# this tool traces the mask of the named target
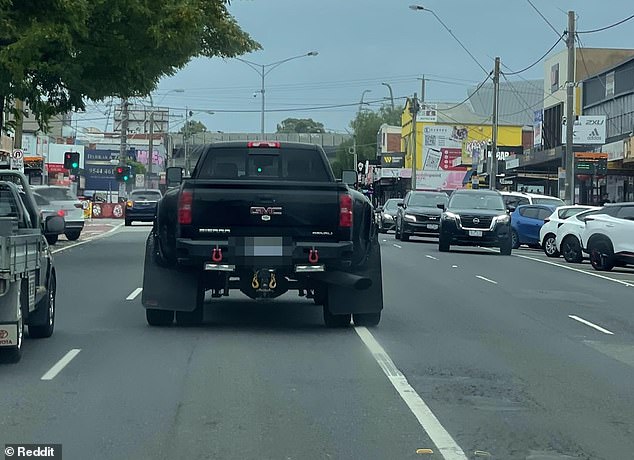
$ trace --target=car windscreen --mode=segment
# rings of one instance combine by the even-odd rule
[[[73,201],[78,200],[76,196],[70,189],[62,187],[45,187],[41,188],[36,188],[37,193],[45,198],[50,201]]]
[[[532,200],[533,204],[548,204],[556,206],[563,206],[566,204],[562,200],[554,197],[550,198],[546,197],[533,197]]]
[[[134,201],[159,201],[162,197],[161,193],[157,191],[133,191],[130,195],[130,199]]]
[[[278,148],[248,148],[214,148],[206,156],[202,164],[197,166],[194,174],[201,179],[271,180],[304,181],[317,182],[332,182],[331,176],[324,163],[319,151],[310,149]]]
[[[431,207],[435,207],[439,204],[447,204],[448,200],[447,196],[444,194],[418,194],[414,193],[410,198],[408,204],[410,206]]]
[[[48,205],[51,203],[49,201],[39,194],[37,193],[33,193],[34,198],[36,203],[38,206],[43,206]]]
[[[493,194],[481,194],[453,193],[449,202],[449,208],[458,209],[472,209],[495,210],[504,210],[505,208],[503,200],[501,196]]]
[[[393,211],[397,210],[399,200],[389,200],[385,203],[384,208],[385,210],[389,211]]]

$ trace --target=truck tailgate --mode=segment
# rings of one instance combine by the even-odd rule
[[[296,239],[327,239],[336,238],[339,224],[339,193],[342,189],[342,184],[306,182],[299,187],[297,183],[281,183],[257,181],[237,183],[233,182],[203,181],[198,180],[193,188],[192,225],[181,227],[181,236],[197,239],[217,238],[221,235],[232,236],[274,235],[292,237]]]

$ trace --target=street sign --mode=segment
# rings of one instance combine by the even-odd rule
[[[145,177],[144,175],[137,175],[135,178],[135,186],[137,187],[141,187],[144,185],[144,181]]]
[[[11,155],[11,158],[14,159],[18,160],[23,158],[24,157],[24,153],[23,150],[19,149],[14,149]]]
[[[361,173],[364,172],[365,164],[362,162],[358,162],[357,167],[357,171]]]

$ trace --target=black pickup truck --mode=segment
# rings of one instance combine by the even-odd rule
[[[177,324],[192,325],[202,322],[206,291],[216,298],[229,295],[230,290],[239,290],[252,299],[272,299],[292,290],[322,306],[325,324],[330,327],[346,327],[353,317],[355,325],[373,326],[379,323],[383,306],[381,256],[372,204],[365,196],[334,177],[331,167],[321,147],[312,144],[244,141],[211,144],[205,147],[190,178],[183,179],[181,168],[167,168],[168,185],[174,185],[159,202],[156,219],[146,245],[142,301],[149,325],[162,326],[172,324],[175,315]]]

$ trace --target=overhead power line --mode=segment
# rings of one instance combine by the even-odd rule
[[[538,14],[546,23],[555,33],[556,35],[560,36],[561,34],[553,25],[544,15],[532,2],[531,0],[526,0],[529,4]]]
[[[554,49],[564,38],[567,33],[562,34],[556,42],[537,60],[528,66],[520,70],[511,72],[503,72],[506,76],[516,75],[520,74],[529,70],[543,61]]]
[[[466,103],[474,96],[478,93],[489,79],[491,76],[492,72],[489,72],[489,73],[485,79],[478,85],[473,93],[472,93],[465,99],[461,102],[452,106],[446,108],[440,109],[436,109],[439,111],[445,111],[452,110]]]
[[[634,14],[632,14],[632,15],[621,20],[617,22],[607,26],[595,29],[583,31],[578,31],[577,34],[584,34],[595,33],[607,30],[620,25],[624,23],[633,19],[634,19]]]

